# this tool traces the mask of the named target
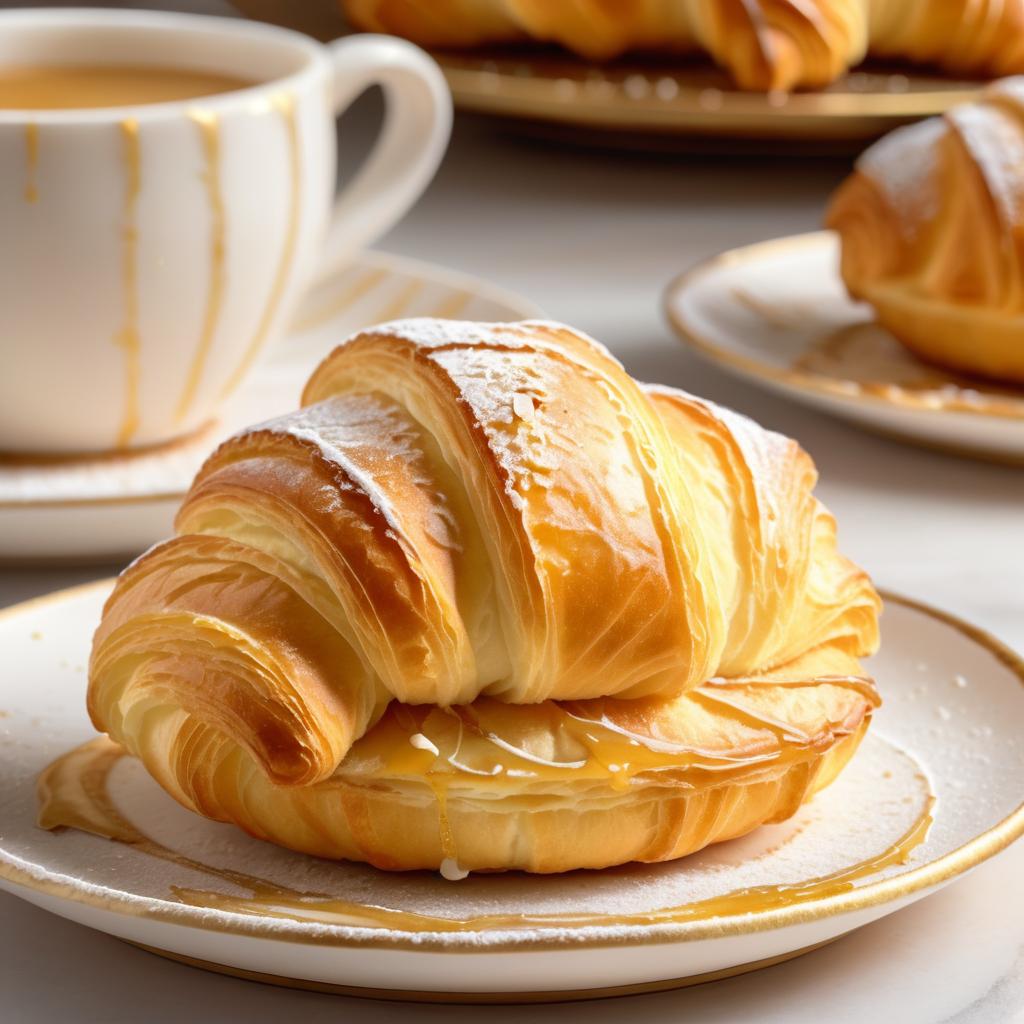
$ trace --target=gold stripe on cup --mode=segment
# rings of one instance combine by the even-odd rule
[[[215,114],[195,109],[188,114],[199,130],[203,150],[204,164],[202,179],[206,190],[210,216],[210,273],[201,333],[178,405],[175,417],[179,423],[186,417],[195,397],[209,356],[223,304],[225,283],[226,215],[220,179],[220,138],[219,123]]]
[[[474,296],[467,289],[455,292],[439,303],[431,315],[436,318],[449,319],[459,318],[459,316],[469,304]]]
[[[119,122],[125,176],[125,190],[121,236],[121,274],[124,303],[123,324],[114,337],[114,343],[123,350],[125,363],[125,396],[123,417],[117,435],[117,447],[126,447],[139,427],[139,389],[141,340],[139,332],[138,267],[137,251],[138,245],[137,209],[141,183],[141,176],[138,122],[132,118]]]
[[[35,123],[28,123],[25,128],[26,168],[26,183],[24,193],[24,200],[29,203],[35,203],[39,200],[37,176],[39,148],[39,126]]]
[[[301,206],[301,160],[294,97],[286,93],[271,97],[270,104],[282,117],[285,125],[288,145],[291,193],[285,238],[275,278],[264,310],[256,330],[241,360],[222,390],[222,397],[229,395],[239,384],[262,348],[287,284],[298,236],[299,218]]]

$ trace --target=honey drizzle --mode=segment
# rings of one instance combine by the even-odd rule
[[[812,680],[713,679],[689,698],[714,705],[714,713],[743,721],[758,729],[768,729],[779,742],[774,749],[729,756],[629,732],[603,716],[597,719],[581,713],[601,702],[545,702],[557,719],[554,727],[568,735],[587,751],[584,759],[570,762],[546,760],[506,742],[481,724],[478,708],[467,704],[441,708],[392,704],[378,730],[361,739],[365,748],[376,743],[388,773],[420,779],[428,785],[437,804],[440,842],[444,857],[457,864],[457,845],[447,808],[450,787],[460,774],[521,780],[561,779],[569,772],[581,779],[598,779],[619,792],[628,790],[638,776],[657,771],[660,783],[690,788],[735,780],[766,766],[787,767],[815,756],[834,739],[831,732],[816,738],[797,732],[793,727],[726,696],[723,691],[760,685],[791,687],[831,685],[855,691],[875,707],[881,702],[872,680],[856,676],[825,676]],[[485,768],[473,768],[459,760],[466,728],[495,747],[495,762]],[[429,719],[433,710],[458,722],[457,740],[451,745],[441,734],[430,735]],[[413,747],[411,740],[415,734],[425,735],[438,750],[438,754]],[[387,729],[389,717],[397,727],[397,731]]]
[[[294,96],[281,93],[270,100],[272,107],[279,112],[284,122],[288,148],[288,160],[291,185],[287,226],[281,254],[274,280],[258,326],[241,360],[222,390],[222,398],[232,393],[241,381],[262,348],[287,284],[297,242],[302,196],[302,168]]]
[[[727,689],[762,686],[794,688],[805,687],[809,685],[832,685],[851,690],[858,693],[876,707],[881,704],[881,699],[874,681],[870,677],[849,675],[827,675],[815,677],[810,683],[807,679],[763,678],[749,678],[737,677],[729,678],[715,677],[702,684],[702,688]]]
[[[195,109],[189,116],[199,129],[205,164],[202,178],[206,191],[211,220],[210,263],[210,274],[201,334],[176,411],[176,418],[179,423],[185,418],[194,400],[212,345],[223,302],[225,281],[226,217],[220,179],[220,138],[219,123],[215,114]]]
[[[788,368],[795,372],[841,384],[847,391],[895,402],[908,401],[928,408],[990,413],[1018,417],[1022,404],[1019,390],[930,365],[914,356],[874,322],[852,323],[825,334],[809,342],[805,350],[792,360]]]
[[[438,755],[430,751],[412,746],[411,737],[421,732],[416,720],[407,707],[400,705],[394,705],[394,714],[401,727],[405,730],[408,742],[392,748],[386,761],[388,769],[398,774],[409,774],[422,775],[432,790],[437,805],[439,841],[444,859],[457,862],[457,848],[448,812],[447,795],[448,786],[442,776],[430,770]]]
[[[39,126],[35,123],[28,123],[25,128],[26,168],[26,183],[24,193],[24,198],[27,203],[36,203],[39,199],[37,180],[39,145]]]
[[[519,750],[482,727],[477,709],[467,705],[438,709],[496,747],[519,762],[512,766],[503,759],[483,771],[477,770],[472,774],[509,775],[512,768],[516,777],[550,778],[570,772],[593,775],[593,768],[616,789],[627,788],[631,779],[645,772],[663,770],[690,772],[703,782],[711,774],[721,783],[724,773],[743,774],[765,762],[791,763],[815,754],[824,740],[797,733],[793,727],[715,691],[758,686],[805,687],[811,685],[831,685],[855,691],[876,707],[881,701],[870,678],[852,676],[826,676],[811,680],[714,679],[687,696],[691,699],[715,704],[714,713],[745,721],[754,728],[770,730],[780,743],[776,750],[731,756],[628,731],[602,715],[596,718],[586,713],[600,701],[545,703],[558,718],[555,727],[571,736],[588,752],[584,761],[560,762],[546,761],[529,752]],[[418,718],[406,706],[395,717],[408,734],[425,731],[430,710],[417,708]],[[454,761],[458,751],[439,758],[460,772],[467,769]]]
[[[39,825],[49,830],[70,827],[132,846],[141,852],[248,890],[249,895],[233,895],[219,892],[171,886],[171,894],[182,904],[237,914],[332,925],[416,932],[457,932],[554,928],[668,925],[748,914],[758,914],[852,891],[856,882],[895,864],[907,863],[912,852],[925,840],[931,825],[934,797],[930,793],[919,816],[896,842],[881,853],[831,873],[791,885],[761,885],[678,906],[630,914],[605,914],[593,912],[554,914],[489,914],[455,919],[348,901],[317,891],[304,892],[245,873],[207,865],[168,848],[144,835],[118,812],[107,789],[111,770],[126,753],[105,737],[98,737],[58,759],[41,774],[38,789],[40,801]]]
[[[115,344],[123,350],[125,362],[125,408],[117,436],[117,447],[126,447],[139,427],[140,339],[138,325],[138,278],[137,255],[138,241],[137,210],[141,181],[140,152],[137,120],[127,119],[119,123],[126,180],[121,237],[121,273],[124,296],[124,322],[114,339]]]

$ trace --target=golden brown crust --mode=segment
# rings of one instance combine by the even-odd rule
[[[867,26],[864,0],[758,0],[754,4],[744,0],[707,0],[695,6],[699,38],[714,60],[727,69],[740,87],[758,91],[788,90],[795,88],[823,88],[865,56]]]
[[[891,134],[863,154],[854,173],[833,196],[825,222],[839,233],[842,245],[841,273],[851,295],[872,304],[880,322],[917,355],[951,369],[1024,383],[1024,231],[1024,161],[1024,77],[994,83],[978,103],[959,106],[943,116]]]
[[[678,391],[637,385],[601,345],[560,324],[480,324],[433,320],[395,322],[358,333],[326,359],[307,385],[304,410],[237,435],[209,457],[179,512],[177,537],[141,557],[119,580],[95,637],[88,706],[96,725],[143,759],[159,782],[187,806],[308,853],[361,858],[386,867],[437,867],[443,855],[473,868],[552,870],[674,855],[790,811],[849,755],[877,700],[856,661],[876,647],[879,600],[865,574],[836,552],[833,518],[813,496],[815,468],[799,446],[737,415]],[[580,801],[586,801],[584,836],[646,820],[644,839],[567,842]]]
[[[839,773],[864,735],[878,698],[868,680],[831,672],[856,667],[856,661],[832,648],[809,655],[783,672],[752,680],[719,681],[669,701],[656,699],[511,705],[488,698],[450,709],[392,704],[379,723],[357,742],[335,775],[311,786],[277,786],[239,746],[224,742],[193,717],[180,716],[156,746],[129,737],[129,747],[178,800],[208,817],[237,823],[254,835],[315,856],[361,860],[388,870],[435,869],[447,859],[465,870],[521,870],[549,872],[602,867],[634,860],[650,862],[677,858],[711,843],[741,835],[766,822],[783,820]],[[181,750],[203,759],[191,772],[168,776],[167,767]],[[829,674],[814,678],[815,666]]]
[[[702,49],[728,71],[740,87],[759,91],[824,87],[870,53],[880,57],[936,66],[956,75],[994,78],[1024,72],[1024,0],[764,0],[577,0],[573,3],[556,3],[549,0],[340,0],[349,19],[359,28],[396,34],[430,47],[470,47],[531,40],[557,43],[589,59],[604,60],[631,51],[683,52]]]
[[[483,45],[533,41],[557,43],[591,59],[607,59],[630,49],[689,50],[696,44],[689,4],[669,4],[648,0],[585,0],[575,3],[553,3],[548,0],[397,0],[341,0],[347,18],[358,28],[402,36],[425,46],[465,48]]]
[[[467,47],[532,40],[557,43],[589,59],[604,60],[630,51],[681,52],[703,50],[729,71],[742,88],[766,90],[824,86],[863,56],[866,39],[865,0],[684,0],[672,3],[661,0],[585,0],[567,5],[544,0],[342,0],[351,23],[368,30],[393,33],[431,47]]]
[[[891,0],[869,0],[870,52],[882,58],[895,58],[938,67],[952,74],[968,77],[997,78],[1024,72],[1024,3],[1019,0],[912,0],[898,3]]]

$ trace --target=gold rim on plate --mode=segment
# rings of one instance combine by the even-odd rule
[[[221,964],[127,940],[128,944],[149,953],[192,967],[245,980],[280,987],[375,1000],[424,1003],[485,1005],[557,1003],[617,998],[675,990],[727,979],[778,965],[824,947],[844,936],[837,936],[792,951],[722,969],[670,979],[598,988],[487,992],[469,992],[374,988],[291,978]]]
[[[678,943],[754,933],[814,921],[891,902],[946,882],[1001,851],[1024,833],[1024,801],[1005,818],[951,852],[901,874],[864,885],[850,891],[759,913],[753,920],[743,917],[702,920],[673,925],[671,935],[661,931],[638,936],[624,934],[554,940],[511,941],[456,946],[450,941],[392,932],[387,936],[317,935],[317,946],[465,953],[526,952]],[[39,878],[23,868],[0,859],[0,879],[49,895],[106,911],[243,936],[301,943],[309,940],[301,933],[283,933],[254,918],[235,919],[226,913],[215,921],[205,916],[201,926],[187,907],[149,897],[95,893],[52,878]],[[994,636],[946,611],[882,590],[883,600],[909,608],[951,627],[987,651],[1024,685],[1024,659]],[[56,606],[113,585],[111,578],[64,590],[15,605],[0,612],[0,624],[28,613]]]
[[[1024,398],[1018,403],[995,398],[987,400],[985,392],[976,392],[978,399],[968,400],[947,389],[907,389],[895,384],[888,386],[885,395],[860,391],[853,396],[839,379],[778,366],[752,356],[735,352],[696,328],[679,309],[679,297],[698,281],[722,268],[762,260],[820,246],[830,232],[817,231],[755,243],[723,251],[693,266],[674,277],[664,289],[662,300],[664,314],[679,339],[697,352],[721,365],[749,376],[782,384],[794,389],[811,392],[850,404],[898,408],[915,412],[947,412],[1013,420],[1024,420]]]

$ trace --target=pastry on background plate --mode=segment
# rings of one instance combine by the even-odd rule
[[[548,0],[340,0],[349,21],[360,28],[403,36],[426,47],[459,48],[532,41],[558,44],[590,60],[605,60],[630,52],[676,53],[707,52],[742,88],[761,91],[824,87],[870,55],[936,66],[952,74],[989,78],[1024,71],[1024,0],[981,2],[974,0],[660,0],[575,0],[571,3]]]
[[[859,159],[855,170],[833,196],[825,224],[838,232],[841,242],[841,275],[851,295],[872,304],[879,322],[917,356],[938,365],[1003,381],[1024,383],[1024,77],[1013,77],[990,85],[978,102],[955,107],[942,116],[895,131],[868,149]]]
[[[303,410],[245,431],[219,447],[199,473],[178,515],[177,537],[151,550],[121,574],[94,639],[88,700],[94,723],[141,760],[162,786],[186,807],[297,851],[400,869],[556,871],[671,859],[788,816],[843,768],[867,729],[879,696],[857,660],[876,649],[879,599],[866,575],[836,551],[834,519],[814,497],[815,467],[796,443],[681,390],[637,384],[602,346],[571,328],[546,322],[499,324],[407,319],[357,333],[320,364],[304,391]]]

